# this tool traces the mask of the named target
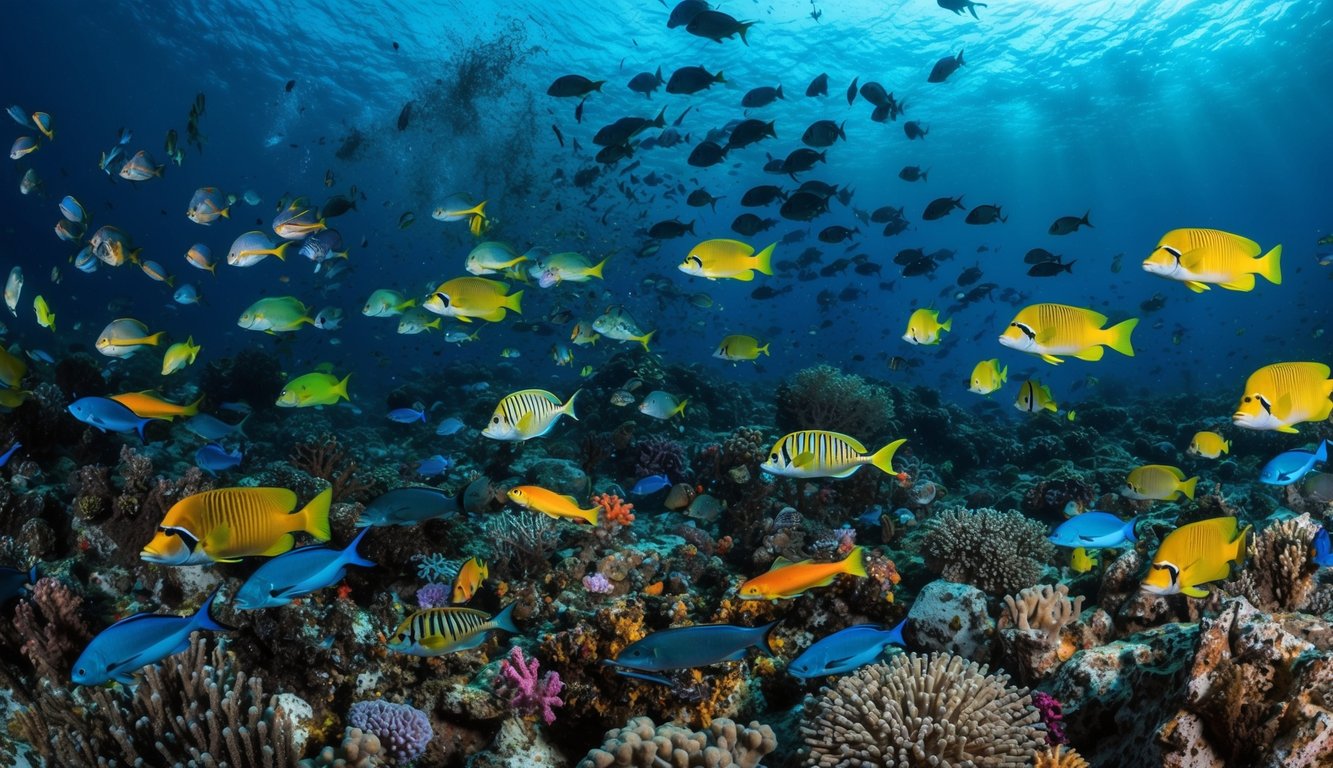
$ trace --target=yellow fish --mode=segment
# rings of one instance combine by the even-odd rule
[[[1221,455],[1229,452],[1231,442],[1212,431],[1199,431],[1193,437],[1187,451],[1190,454],[1210,459],[1217,459]]]
[[[769,342],[761,346],[755,338],[745,335],[730,335],[722,339],[714,353],[713,357],[732,362],[756,360],[759,354],[769,355]]]
[[[454,581],[452,589],[452,603],[459,604],[470,601],[489,574],[488,565],[478,557],[473,557],[466,561],[460,569]]]
[[[853,548],[844,560],[830,563],[809,560],[793,563],[781,557],[776,560],[769,571],[745,582],[739,588],[738,597],[743,600],[775,600],[796,598],[811,588],[828,586],[840,575],[845,574],[861,577],[866,576],[863,547],[858,546]]]
[[[892,460],[898,448],[905,443],[905,439],[895,440],[871,455],[860,441],[844,434],[822,430],[804,430],[791,433],[779,439],[769,451],[761,469],[775,475],[800,478],[826,477],[839,478],[849,477],[867,463],[890,475],[897,474],[892,465]]]
[[[298,377],[290,381],[285,385],[276,402],[279,407],[295,407],[299,408],[329,405],[334,405],[340,400],[350,400],[347,389],[350,373],[340,380],[335,376],[326,372],[313,372]]]
[[[679,266],[680,271],[690,275],[704,277],[708,279],[729,278],[744,281],[752,281],[756,271],[766,275],[773,275],[771,260],[776,243],[770,245],[757,253],[752,246],[740,241],[728,239],[715,239],[702,242],[695,246]]]
[[[50,329],[54,332],[57,330],[55,324],[56,318],[43,296],[37,295],[34,299],[33,304],[37,322],[39,326]]]
[[[1175,467],[1164,465],[1143,465],[1131,471],[1127,477],[1126,486],[1120,491],[1121,495],[1134,500],[1151,500],[1174,501],[1182,494],[1186,497],[1193,500],[1198,476],[1186,480],[1185,473]]]
[[[920,308],[911,313],[903,340],[915,345],[938,345],[943,332],[951,331],[952,317],[942,323],[938,320],[939,312],[932,309]]]
[[[1303,422],[1321,422],[1328,419],[1333,409],[1333,383],[1328,365],[1310,362],[1287,362],[1266,366],[1256,371],[1247,380],[1241,401],[1232,417],[1235,425],[1255,430],[1273,430],[1290,433],[1298,432],[1292,425]]]
[[[1028,412],[1037,412],[1043,410],[1058,412],[1058,405],[1054,400],[1048,387],[1035,380],[1026,380],[1021,386],[1017,397],[1014,403],[1014,407],[1021,411]]]
[[[580,507],[578,501],[572,496],[558,494],[553,491],[534,485],[515,486],[507,492],[507,496],[516,505],[529,510],[542,513],[554,518],[581,520],[593,525],[597,524],[600,508],[596,506],[586,509]]]
[[[519,255],[508,244],[498,241],[486,241],[479,244],[473,248],[466,258],[465,263],[465,270],[471,274],[479,276],[501,272],[511,267],[528,260],[527,255]]]
[[[578,420],[573,408],[575,400],[581,390],[577,390],[563,405],[557,396],[547,391],[538,389],[519,390],[504,397],[497,405],[489,422],[482,432],[483,436],[502,441],[523,441],[545,435],[553,428],[561,416],[567,415],[571,418]]]
[[[296,493],[284,488],[247,488],[235,487],[203,492],[182,499],[167,512],[154,537],[140,555],[145,561],[167,565],[187,565],[214,562],[234,562],[243,557],[256,556],[272,557],[289,551],[295,543],[294,532],[305,532],[322,542],[331,538],[328,516],[333,489],[325,489],[300,510],[292,513],[297,503]]]
[[[485,216],[485,207],[488,201],[483,201],[474,205],[470,202],[466,196],[460,193],[450,196],[443,205],[436,208],[432,214],[432,218],[441,221],[455,221]]]
[[[519,632],[511,617],[517,603],[511,603],[493,617],[481,611],[457,607],[444,607],[421,610],[411,615],[400,624],[388,641],[388,647],[396,652],[425,657],[434,657],[479,646],[491,631],[498,629],[511,633]]]
[[[1030,305],[1019,312],[999,338],[999,342],[1007,347],[1039,356],[1048,363],[1055,364],[1063,362],[1061,355],[1068,355],[1089,361],[1099,361],[1104,355],[1103,344],[1127,356],[1134,356],[1130,336],[1138,322],[1138,318],[1131,318],[1109,328],[1103,328],[1107,321],[1107,317],[1092,310],[1065,305],[1048,303]]]
[[[588,258],[576,252],[564,252],[551,255],[539,260],[532,270],[532,277],[537,278],[541,287],[547,287],[564,282],[586,282],[592,278],[603,279],[603,269],[609,258],[604,259],[593,266]]]
[[[1261,248],[1255,241],[1219,230],[1187,228],[1173,230],[1164,235],[1155,249],[1142,264],[1146,272],[1186,283],[1191,290],[1197,293],[1209,290],[1212,283],[1233,291],[1252,291],[1257,273],[1273,284],[1281,284],[1280,261],[1282,246],[1277,245],[1260,258]]]
[[[255,302],[240,315],[237,322],[239,326],[248,330],[265,332],[271,334],[297,331],[304,325],[314,325],[314,320],[309,313],[309,308],[298,299],[292,296],[279,296],[277,297],[266,297]]]
[[[32,393],[28,390],[4,388],[0,388],[0,408],[14,409],[18,407],[24,403]]]
[[[164,356],[161,373],[163,375],[168,375],[182,369],[188,365],[193,364],[201,347],[193,343],[192,337],[187,337],[187,341],[172,344],[167,350]]]
[[[441,284],[426,300],[422,306],[433,313],[448,317],[455,317],[464,322],[471,322],[473,318],[494,322],[503,320],[508,310],[521,314],[521,300],[524,292],[520,290],[510,295],[506,295],[509,286],[505,283],[478,277],[459,277]]]
[[[171,421],[178,417],[187,417],[196,415],[203,396],[188,405],[182,405],[162,399],[148,391],[112,395],[109,399],[119,402],[140,417],[161,420]]]
[[[1198,598],[1208,596],[1207,590],[1200,589],[1199,585],[1227,578],[1230,574],[1230,562],[1242,563],[1246,552],[1246,541],[1250,526],[1238,531],[1238,522],[1235,516],[1209,519],[1181,526],[1164,538],[1155,555],[1149,571],[1142,584],[1143,590],[1154,594],[1167,595],[1179,593]]]
[[[1007,380],[1007,366],[1001,368],[998,359],[990,359],[979,363],[974,367],[970,380],[969,392],[984,395],[988,395],[1000,389]]]
[[[26,374],[27,370],[27,364],[22,358],[11,353],[0,345],[0,384],[8,388],[17,388]]]
[[[1086,573],[1096,566],[1097,562],[1096,557],[1083,547],[1076,547],[1071,551],[1070,568],[1076,573]]]

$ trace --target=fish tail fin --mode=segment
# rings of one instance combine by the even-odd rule
[[[998,377],[1001,384],[1007,383],[1007,378],[1008,366],[1006,365],[999,371],[999,375]]]
[[[370,526],[362,529],[344,550],[344,561],[348,564],[356,565],[364,567],[373,567],[377,564],[362,556],[358,551],[358,547],[362,540],[370,529]]]
[[[866,577],[867,573],[864,560],[864,547],[860,546],[855,546],[844,561],[845,574],[861,577]]]
[[[610,257],[606,257],[600,262],[591,268],[587,274],[591,277],[595,277],[599,279],[604,279],[603,273],[603,269]]]
[[[601,510],[600,506],[594,506],[593,508],[586,510],[579,510],[580,514],[579,517],[585,520],[590,524],[594,526],[598,525],[599,515]]]
[[[438,317],[431,321],[424,324],[423,327],[425,328],[439,330],[442,318]]]
[[[337,398],[339,397],[350,402],[350,397],[348,393],[347,387],[351,374],[349,373],[333,388],[332,393],[335,394],[335,402],[337,402]],[[248,419],[249,415],[245,417]],[[243,419],[242,424],[245,423]]]
[[[568,416],[576,421],[579,420],[575,412],[574,407],[575,400],[582,390],[580,388],[575,391],[561,408],[561,412]]]
[[[777,657],[777,653],[772,644],[772,635],[777,626],[781,623],[781,619],[777,619],[759,628],[762,632],[761,637],[761,641],[755,646],[765,655],[771,657]]]
[[[1280,285],[1282,280],[1280,264],[1280,259],[1283,247],[1279,244],[1273,248],[1259,260],[1258,266],[1258,273],[1270,282],[1276,285]]]
[[[1130,318],[1108,329],[1105,343],[1113,349],[1127,356],[1134,357],[1134,352],[1131,341],[1131,334],[1139,322],[1139,318]]]
[[[504,298],[504,307],[518,314],[522,314],[521,306],[521,302],[524,292],[522,289]],[[597,269],[600,270],[601,265],[598,265]]]
[[[1062,265],[1064,271],[1068,273],[1072,274],[1072,267],[1076,260],[1071,260],[1071,261]]]
[[[1085,214],[1080,220],[1081,225],[1086,226],[1092,228],[1093,226],[1089,219],[1090,213],[1089,209]]]
[[[940,329],[944,331],[952,331],[952,317],[940,323]]]
[[[205,631],[233,631],[234,628],[220,622],[212,615],[212,609],[220,590],[218,586],[208,597],[193,617],[194,629]]]
[[[1179,485],[1179,490],[1189,499],[1194,499],[1196,485],[1199,478],[1196,476],[1190,478]]]
[[[1230,559],[1234,560],[1238,566],[1243,565],[1245,557],[1247,553],[1247,544],[1248,534],[1252,531],[1253,525],[1246,525],[1238,534],[1233,543],[1234,545],[1233,555]]]
[[[219,211],[220,216],[224,218],[230,218],[229,212],[231,207],[229,206],[224,208]]]
[[[776,242],[771,244],[755,255],[756,260],[754,269],[766,275],[774,275],[771,262],[772,254],[777,244]]]
[[[465,213],[474,215],[484,219],[486,215],[485,212],[485,207],[488,201],[482,201],[468,211],[464,212]]]
[[[727,83],[721,70],[719,70],[714,77],[713,82]],[[744,37],[742,34],[742,38]]]
[[[743,43],[748,47],[747,34],[750,27],[754,26],[757,22],[750,21],[752,22],[743,22],[738,25],[737,31]],[[780,95],[780,86],[779,88],[779,97]],[[720,73],[719,74],[719,80],[720,78]]]
[[[490,620],[496,627],[512,634],[518,634],[520,631],[513,621],[512,614],[517,602],[515,601],[506,606]]]
[[[665,114],[666,108],[664,105],[652,123],[653,126],[660,128],[665,126]]]
[[[245,424],[253,413],[253,412],[246,414],[238,424],[233,428],[236,434],[248,440],[249,438],[243,430]]]
[[[642,345],[645,351],[645,352],[650,351],[649,345],[652,338],[655,334],[657,330],[653,330],[640,337],[636,337],[632,340],[639,341]]]
[[[143,249],[141,248],[136,248],[131,251],[128,255],[128,259],[132,264],[139,265],[140,261],[139,255]]]
[[[769,342],[760,347],[756,348],[756,357],[761,353],[766,356],[771,356],[769,349],[771,342]]]
[[[899,439],[888,444],[879,450],[870,457],[870,463],[885,473],[892,475],[897,474],[892,465],[892,460],[898,448],[907,441],[904,439]]]
[[[1231,440],[1224,440],[1222,445],[1221,452],[1224,454],[1229,454],[1231,444]]]
[[[1137,543],[1137,537],[1135,531],[1136,519],[1131,519],[1125,523],[1123,530],[1126,540],[1131,543]]]
[[[965,65],[964,56],[964,52],[961,48],[960,51],[956,58],[957,63],[961,66],[961,65]]]
[[[688,398],[680,401],[678,405],[668,414],[668,418],[675,415],[679,414],[683,416],[687,405],[689,401]],[[1320,460],[1324,460],[1322,457]]]
[[[145,432],[146,425],[151,421],[151,419],[143,418],[138,421],[135,428],[143,444],[147,443]]]
[[[776,90],[777,98],[785,100],[785,97],[783,93],[783,89],[781,85],[779,85]]]
[[[144,344],[148,345],[157,346],[160,344],[161,338],[164,334],[164,332],[157,332],[144,338]]]
[[[1327,453],[1328,444],[1327,440],[1323,440],[1314,453],[1314,460],[1317,462],[1326,462],[1328,458],[1328,451]]]
[[[331,537],[331,532],[329,520],[329,511],[332,498],[332,487],[323,490],[313,499],[297,514],[303,518],[303,530],[320,541],[328,541]]]
[[[285,261],[287,250],[294,245],[296,241],[287,241],[274,250],[273,255],[281,261]]]
[[[928,177],[929,169],[925,171],[921,172],[920,176],[923,181],[928,181]]]
[[[199,406],[204,399],[204,395],[200,395],[195,401],[187,405],[182,411],[181,415],[187,417],[197,415],[199,410]]]

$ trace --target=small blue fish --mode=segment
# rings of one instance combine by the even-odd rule
[[[219,409],[231,412],[239,413],[247,415],[253,412],[253,407],[243,401],[224,402],[219,405]]]
[[[20,442],[16,441],[11,447],[0,456],[0,468],[6,465],[12,456],[22,445]]]
[[[241,587],[235,598],[235,606],[243,611],[285,606],[292,600],[335,584],[344,577],[348,564],[372,568],[376,564],[357,553],[357,548],[369,529],[362,530],[344,550],[323,546],[310,546],[298,548],[267,561],[256,570]]]
[[[1330,536],[1328,530],[1321,526],[1317,532],[1313,540],[1313,544],[1315,552],[1311,560],[1320,567],[1325,567],[1333,565],[1333,548],[1330,544]]]
[[[867,508],[857,519],[861,524],[868,526],[880,526],[885,511],[882,506],[876,504]]]
[[[439,489],[428,487],[407,487],[392,490],[376,498],[359,515],[355,525],[360,528],[390,526],[414,526],[432,519],[443,519],[457,514],[459,507],[457,498],[449,496]]]
[[[614,660],[602,660],[603,665],[618,667],[618,674],[667,685],[673,684],[664,677],[647,673],[702,667],[726,661],[738,661],[745,657],[749,648],[756,647],[766,655],[776,656],[770,644],[769,634],[779,621],[753,628],[726,624],[699,625],[667,629],[652,633],[624,648]]]
[[[1321,442],[1316,451],[1294,450],[1284,452],[1271,460],[1260,470],[1259,481],[1265,484],[1277,486],[1288,486],[1302,479],[1312,470],[1316,463],[1327,462],[1327,440]]]
[[[876,624],[864,624],[854,625],[820,639],[795,658],[788,666],[787,671],[794,676],[804,679],[847,673],[879,660],[890,646],[905,646],[902,634],[906,618],[891,630]]]
[[[35,584],[39,576],[35,565],[27,572],[7,566],[0,566],[0,608],[17,597],[30,585]]]
[[[87,214],[83,206],[74,197],[66,195],[58,205],[61,215],[69,221],[74,223],[87,224]]]
[[[137,417],[134,412],[117,401],[99,397],[84,397],[70,404],[67,409],[77,419],[104,432],[137,432],[142,440],[146,441],[143,430],[150,419]]]
[[[249,417],[248,415],[236,424],[230,424],[208,414],[200,413],[186,420],[183,424],[187,430],[206,440],[214,442],[230,437],[235,436],[248,439],[243,430],[243,426]]]
[[[185,305],[196,304],[201,303],[202,298],[197,289],[193,284],[186,283],[177,288],[173,295],[173,300],[177,303]]]
[[[242,462],[243,456],[239,447],[228,453],[224,447],[216,443],[209,443],[197,450],[195,457],[195,464],[206,471],[211,475],[234,468]]]
[[[420,463],[417,469],[417,474],[427,477],[433,477],[442,474],[455,464],[451,458],[436,454]]]
[[[404,424],[418,422],[426,423],[426,415],[424,411],[407,408],[400,408],[391,411],[386,415],[390,420],[395,422]]]
[[[458,432],[465,426],[463,421],[455,417],[448,417],[442,421],[435,431],[436,435],[443,436],[447,436],[452,435]]]
[[[51,354],[43,350],[37,349],[27,350],[25,352],[29,359],[46,364],[54,364],[55,360]]]
[[[655,493],[671,485],[669,478],[664,474],[646,476],[639,480],[630,491],[630,495],[637,496],[643,496]]]
[[[1137,541],[1134,531],[1136,520],[1125,521],[1113,514],[1097,511],[1088,511],[1061,523],[1048,538],[1054,544],[1065,547],[1091,549],[1118,548]]]
[[[71,678],[76,685],[95,686],[114,679],[124,684],[133,683],[133,672],[184,650],[189,646],[190,633],[197,631],[231,631],[230,627],[220,624],[210,613],[218,593],[216,589],[193,616],[140,613],[117,622],[97,635],[83,651],[73,667]]]

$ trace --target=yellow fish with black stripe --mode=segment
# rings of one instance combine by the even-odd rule
[[[221,562],[235,562],[244,557],[260,556],[271,557],[290,551],[295,543],[294,533],[305,531],[319,541],[330,540],[329,510],[333,489],[325,489],[300,510],[293,513],[297,503],[297,495],[287,488],[236,487],[207,491],[184,498],[168,510],[154,537],[141,552],[141,558],[148,562],[174,566]]]
[[[1209,519],[1181,526],[1164,538],[1154,557],[1149,571],[1142,584],[1142,590],[1159,595],[1184,594],[1191,597],[1200,598],[1208,596],[1208,590],[1200,589],[1200,585],[1227,578],[1231,574],[1230,562],[1240,564],[1245,557],[1247,536],[1250,525],[1238,531],[1238,520],[1234,516]]]
[[[1127,477],[1125,488],[1120,491],[1121,495],[1134,500],[1146,500],[1175,501],[1182,493],[1186,498],[1193,499],[1198,476],[1187,479],[1184,472],[1175,467],[1166,465],[1143,465],[1131,471]]]
[[[577,422],[578,418],[574,411],[574,402],[581,390],[577,390],[563,405],[557,396],[550,392],[538,389],[520,390],[506,396],[498,403],[489,422],[482,432],[483,436],[502,441],[523,441],[543,436],[553,428],[561,416],[567,415]]]
[[[1246,382],[1241,401],[1232,417],[1234,425],[1254,430],[1273,430],[1289,433],[1298,432],[1292,425],[1304,422],[1321,422],[1327,420],[1333,411],[1333,383],[1328,365],[1311,362],[1286,362],[1266,366],[1253,373]]]
[[[770,474],[798,478],[812,478],[821,477],[846,478],[868,464],[890,475],[897,474],[891,463],[895,453],[907,440],[899,439],[870,454],[861,442],[845,434],[822,430],[803,430],[791,433],[779,439],[770,450],[767,460],[759,467]]]
[[[523,289],[506,295],[509,287],[506,283],[479,277],[461,277],[441,283],[421,306],[438,315],[457,318],[462,322],[468,323],[475,319],[497,322],[503,320],[509,310],[522,315],[521,304]]]
[[[511,487],[506,496],[515,504],[525,509],[542,513],[554,518],[563,518],[583,521],[593,525],[597,525],[600,507],[582,508],[574,497],[557,493],[548,489],[533,485]]]
[[[1183,282],[1195,293],[1207,291],[1213,283],[1229,290],[1247,292],[1254,289],[1256,273],[1275,285],[1281,285],[1280,259],[1283,247],[1279,244],[1262,256],[1259,244],[1247,238],[1215,229],[1185,228],[1170,231],[1164,235],[1142,266],[1148,273]]]
[[[458,607],[441,607],[417,611],[403,621],[388,640],[388,649],[415,656],[433,657],[477,647],[486,640],[488,633],[498,629],[513,634],[520,632],[513,621],[512,614],[517,603],[511,603],[494,616],[478,610]]]
[[[1217,459],[1223,454],[1228,453],[1231,443],[1213,431],[1199,431],[1193,437],[1187,450],[1189,454],[1209,459]]]
[[[1061,355],[1073,356],[1085,361],[1097,361],[1103,357],[1105,345],[1127,356],[1134,356],[1131,340],[1132,332],[1139,322],[1137,318],[1131,318],[1109,328],[1103,328],[1108,320],[1106,316],[1089,309],[1051,303],[1029,305],[1020,311],[998,339],[1003,346],[1039,356],[1048,363],[1059,364],[1063,362]]]
[[[728,278],[743,281],[753,281],[755,272],[771,276],[773,272],[771,264],[772,254],[777,242],[756,253],[754,247],[744,242],[730,239],[712,239],[700,243],[693,247],[678,268],[684,273],[709,279]]]

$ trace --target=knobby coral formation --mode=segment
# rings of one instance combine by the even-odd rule
[[[1037,583],[1054,554],[1054,547],[1048,540],[1045,526],[1016,512],[984,508],[976,510],[957,508],[942,511],[929,521],[920,546],[929,566],[947,580],[971,584],[992,595],[1011,594]]]
[[[378,700],[357,702],[348,711],[348,721],[351,728],[374,735],[381,747],[385,758],[395,764],[408,764],[421,756],[433,735],[430,720],[425,713],[407,704],[399,704]]]
[[[602,747],[590,751],[576,768],[608,768],[615,767],[638,768],[757,768],[764,756],[776,749],[777,740],[771,727],[753,722],[744,727],[724,718],[715,719],[704,731],[694,732],[669,723],[656,727],[650,717],[638,717],[629,721],[624,727],[607,732]]]
[[[1017,594],[1003,597],[1006,608],[997,624],[1005,657],[1017,667],[1020,680],[1027,683],[1045,676],[1058,664],[1070,658],[1076,649],[1072,642],[1062,639],[1062,631],[1079,617],[1084,599],[1082,595],[1070,600],[1068,586],[1062,583],[1054,586],[1044,585],[1026,588]]]

